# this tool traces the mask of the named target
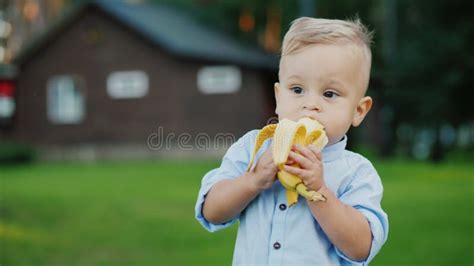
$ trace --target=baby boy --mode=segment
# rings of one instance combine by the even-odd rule
[[[327,200],[312,202],[300,197],[298,203],[291,208],[287,207],[285,190],[276,178],[277,168],[272,159],[271,140],[266,141],[257,155],[257,163],[252,171],[246,171],[259,129],[247,133],[231,146],[224,157],[219,168],[210,171],[203,178],[196,205],[196,219],[208,230],[212,232],[229,226],[239,220],[239,225],[233,260],[233,265],[314,265],[367,264],[380,250],[388,236],[388,219],[381,207],[383,189],[380,177],[370,162],[363,156],[345,149],[348,140],[346,134],[351,126],[358,127],[372,107],[372,98],[366,95],[371,67],[371,35],[358,20],[350,21],[319,19],[303,17],[294,21],[284,38],[280,63],[279,82],[275,83],[276,113],[280,120],[285,118],[297,121],[301,118],[306,117],[319,121],[324,127],[329,140],[328,145],[320,152],[313,146],[294,146],[284,170],[300,177],[309,190],[319,191]],[[301,168],[293,167],[296,162]]]

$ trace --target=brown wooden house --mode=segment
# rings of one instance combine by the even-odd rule
[[[149,136],[161,127],[164,134],[175,134],[188,133],[192,135],[203,133],[213,136],[219,133],[230,133],[238,137],[250,129],[262,127],[273,112],[273,83],[276,79],[277,56],[266,54],[254,47],[247,47],[226,35],[199,24],[189,16],[169,7],[146,3],[138,4],[106,0],[88,2],[72,8],[55,24],[20,53],[14,60],[20,71],[16,81],[16,110],[11,127],[4,128],[2,134],[15,140],[42,146],[53,146],[58,147],[78,144],[111,145],[130,143],[145,145]]]

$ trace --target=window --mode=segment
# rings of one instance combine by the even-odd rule
[[[199,70],[197,76],[197,86],[200,92],[207,94],[212,94],[235,93],[240,89],[242,81],[240,69],[234,66],[210,66],[208,67],[204,67]]]
[[[68,76],[58,76],[50,79],[48,83],[47,92],[47,114],[50,121],[56,124],[75,124],[80,123],[83,119],[85,114],[84,97],[79,85],[80,83],[78,77]]]
[[[13,116],[15,109],[15,103],[12,97],[2,97],[0,94],[0,119],[6,118],[10,118]]]
[[[110,74],[107,79],[107,91],[110,97],[115,99],[138,98],[145,96],[148,92],[149,83],[147,74],[142,71],[117,71]]]

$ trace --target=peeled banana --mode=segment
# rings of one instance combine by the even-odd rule
[[[287,161],[292,145],[297,144],[304,146],[311,144],[321,150],[327,145],[328,141],[324,128],[318,121],[305,117],[296,122],[288,119],[283,119],[277,124],[271,124],[264,127],[259,133],[256,138],[256,142],[248,167],[247,171],[251,171],[256,154],[266,139],[273,137],[272,147],[273,149],[273,160],[279,169],[277,176],[281,184],[285,187],[288,205],[290,207],[297,203],[298,199],[298,194],[312,201],[325,201],[324,196],[315,191],[309,191],[302,181],[298,176],[289,173],[284,170],[284,166]],[[295,162],[292,166],[300,167]]]

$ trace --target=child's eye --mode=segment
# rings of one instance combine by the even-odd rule
[[[333,98],[339,95],[335,92],[333,91],[327,91],[323,93],[324,97],[329,98]]]
[[[294,93],[299,94],[301,94],[303,91],[304,90],[300,87],[294,86],[296,87],[292,87],[291,89]]]

